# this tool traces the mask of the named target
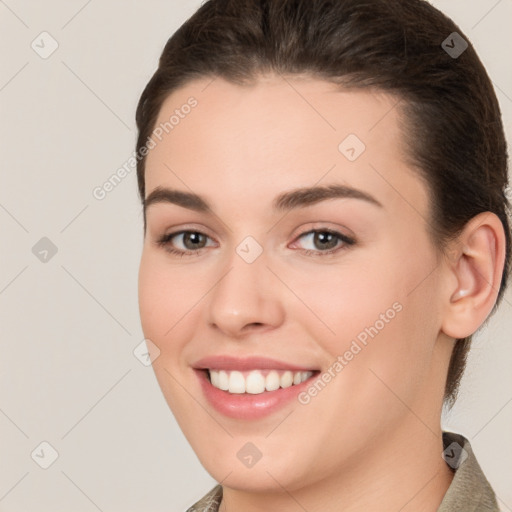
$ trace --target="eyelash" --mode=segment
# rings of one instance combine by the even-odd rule
[[[313,233],[326,233],[334,235],[344,244],[339,247],[325,251],[306,249],[302,249],[303,254],[310,256],[318,256],[322,257],[334,254],[351,246],[357,242],[354,239],[336,231],[323,228],[325,229],[316,229],[307,231],[299,235],[296,240]],[[159,247],[164,247],[166,251],[174,255],[182,257],[185,256],[201,255],[202,253],[201,249],[205,249],[205,247],[195,250],[184,251],[171,247],[170,243],[173,238],[177,236],[189,233],[197,234],[211,238],[199,231],[191,230],[183,230],[176,232],[166,234],[159,238],[156,242]]]

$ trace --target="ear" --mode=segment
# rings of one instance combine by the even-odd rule
[[[492,310],[496,301],[500,286],[504,267],[506,248],[506,242],[504,229],[499,217],[490,212],[483,212],[470,220],[456,239],[450,245],[445,270],[447,274],[445,281],[447,285],[443,308],[444,313],[441,330],[447,335],[456,339],[463,338],[471,335],[481,326]]]

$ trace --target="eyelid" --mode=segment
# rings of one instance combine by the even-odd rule
[[[334,224],[328,221],[317,221],[312,223],[306,223],[307,228],[304,228],[304,225],[294,231],[292,235],[293,240],[295,241],[301,237],[312,232],[330,232],[339,235],[344,238],[349,239],[356,243],[357,239],[352,230],[345,226],[340,224]]]
[[[161,238],[172,235],[176,235],[181,234],[184,232],[191,232],[203,234],[211,239],[215,240],[215,238],[211,233],[209,229],[201,225],[193,224],[177,224],[176,226],[172,226],[167,228],[162,235],[157,234],[155,235],[157,238]]]
[[[308,255],[311,254],[324,255],[333,254],[344,249],[356,244],[357,242],[356,238],[350,235],[345,234],[342,232],[335,229],[324,227],[316,227],[304,231],[298,234],[294,239],[293,244],[304,237],[317,233],[329,233],[335,236],[341,244],[333,249],[326,250],[312,249],[298,248]]]
[[[338,253],[348,249],[358,243],[354,236],[345,234],[339,230],[327,227],[325,223],[304,230],[296,235],[292,243],[292,245],[305,236],[318,233],[329,233],[333,235],[337,238],[337,246],[327,250],[298,248],[298,252],[306,256],[319,257],[335,257]],[[201,235],[214,242],[214,248],[216,243],[213,237],[199,229],[189,226],[181,226],[175,231],[167,232],[158,238],[155,242],[158,247],[162,248],[175,257],[199,256],[203,254],[205,249],[212,246],[201,247],[195,250],[185,249],[179,249],[171,245],[171,240],[176,237],[189,233],[196,233]]]
[[[161,246],[165,248],[168,245],[170,245],[171,240],[178,236],[183,235],[189,233],[196,233],[205,236],[209,240],[214,242],[215,246],[218,246],[218,244],[213,237],[201,229],[186,227],[181,227],[175,230],[167,231],[164,234],[157,236],[154,242],[157,246]],[[199,253],[202,249],[206,249],[208,247],[212,247],[207,245],[194,251],[188,250],[176,249],[177,252],[183,252],[183,254],[194,253]]]
[[[212,237],[211,237],[205,233],[199,231],[193,230],[181,230],[179,231],[170,233],[170,234],[166,236],[166,238],[173,239],[191,233],[198,234],[207,238],[207,246],[199,249],[199,250],[194,251],[192,252],[197,252],[202,249],[207,247],[211,247],[211,245],[208,245],[208,241],[213,241]]]

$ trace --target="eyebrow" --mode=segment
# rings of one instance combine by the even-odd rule
[[[379,207],[383,208],[383,206],[379,201],[369,194],[358,189],[343,185],[329,185],[327,186],[319,186],[299,188],[280,194],[273,202],[272,207],[274,211],[283,212],[315,204],[328,199],[350,198],[362,200]],[[158,186],[152,191],[144,201],[144,214],[150,205],[158,203],[171,203],[194,211],[207,213],[214,212],[209,202],[204,198],[194,193]]]

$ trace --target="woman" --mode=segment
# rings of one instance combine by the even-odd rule
[[[157,354],[152,364],[165,398],[195,453],[219,484],[189,511],[256,511],[497,511],[496,498],[465,437],[440,430],[441,406],[453,404],[472,336],[502,298],[510,268],[511,237],[507,216],[507,152],[498,103],[487,75],[468,39],[454,23],[423,0],[209,0],[169,40],[138,105],[138,186],[144,209],[144,245],[139,274],[139,302],[143,331]]]

